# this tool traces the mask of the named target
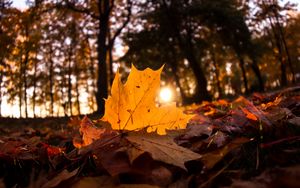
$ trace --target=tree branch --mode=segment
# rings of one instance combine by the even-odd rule
[[[127,1],[128,5],[127,9],[128,13],[126,17],[126,19],[123,23],[122,25],[116,32],[109,42],[109,48],[110,46],[111,48],[114,43],[116,39],[120,34],[122,31],[126,26],[129,22],[131,18],[132,12],[132,2],[133,1],[129,0]]]
[[[92,12],[90,9],[86,8],[80,8],[75,6],[74,4],[67,0],[63,1],[67,4],[64,5],[58,4],[60,7],[69,9],[73,11],[85,14],[92,17],[93,18],[99,20],[100,18],[100,16],[93,13]]]

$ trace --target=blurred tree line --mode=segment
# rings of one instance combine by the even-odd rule
[[[18,106],[20,116],[25,117],[75,115],[94,112],[101,114],[104,109],[104,98],[106,98],[117,67],[123,72],[128,72],[131,62],[141,69],[148,67],[157,68],[165,64],[166,68],[163,77],[163,84],[174,86],[183,105],[223,97],[228,97],[258,91],[264,91],[293,84],[300,80],[300,15],[295,10],[295,5],[288,2],[284,4],[274,0],[141,0],[29,0],[27,10],[20,10],[11,6],[12,0],[0,0],[0,116],[7,107]]]

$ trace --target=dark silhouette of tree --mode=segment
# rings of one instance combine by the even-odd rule
[[[291,60],[290,53],[287,45],[283,28],[282,24],[286,21],[284,17],[280,14],[281,12],[286,11],[292,10],[294,5],[287,2],[284,6],[280,6],[278,1],[276,0],[257,0],[259,1],[255,1],[256,5],[261,9],[256,13],[256,18],[258,22],[261,22],[265,20],[270,24],[271,28],[271,32],[273,36],[273,40],[272,43],[276,51],[274,51],[275,55],[280,63],[281,75],[281,85],[286,87],[287,83],[287,66],[288,66],[291,72],[292,76],[292,82],[295,83],[295,75],[292,61]]]
[[[108,33],[110,30],[110,20],[111,14],[115,6],[115,0],[102,0],[92,1],[89,3],[79,1],[75,1],[63,0],[58,5],[58,7],[62,7],[67,8],[74,11],[82,13],[90,17],[95,20],[98,25],[97,38],[97,51],[98,55],[97,62],[98,60],[97,82],[96,84],[97,88],[96,97],[97,109],[97,113],[102,114],[104,113],[104,98],[108,98],[108,71],[107,66],[109,63],[109,59],[107,54],[109,54],[112,47],[117,36],[120,34],[127,24],[131,14],[131,0],[127,0],[126,7],[124,8],[127,12],[126,19],[120,27],[116,29],[116,31],[108,42],[109,37]]]
[[[140,5],[147,13],[141,17],[147,23],[143,25],[145,28],[142,35],[140,35],[139,40],[144,40],[141,38],[151,37],[151,31],[155,33],[159,36],[154,38],[152,34],[152,40],[159,41],[159,40],[163,41],[158,47],[163,45],[165,49],[169,49],[172,57],[168,60],[163,63],[170,62],[169,64],[173,71],[177,71],[178,61],[175,60],[170,60],[177,56],[182,60],[186,59],[189,63],[190,68],[191,67],[197,82],[197,87],[196,92],[192,98],[192,100],[188,100],[188,96],[187,98],[181,90],[181,93],[184,103],[199,102],[205,100],[210,100],[210,96],[207,90],[207,81],[198,58],[198,50],[195,44],[195,38],[193,37],[195,33],[195,29],[193,26],[193,20],[188,16],[182,13],[184,8],[188,6],[189,3],[184,1],[150,1]],[[129,52],[128,57],[134,49],[141,51],[143,51],[138,49],[141,49],[145,47],[141,46],[136,48],[129,46]],[[149,43],[145,43],[141,42],[141,45],[149,45]],[[153,46],[155,49],[156,44],[152,45],[152,50],[154,51]],[[180,86],[179,82],[177,77],[177,85]],[[155,8],[155,9],[148,8],[150,7]],[[154,10],[149,12],[148,10]],[[144,36],[148,34],[150,35]],[[152,42],[150,45],[154,43]],[[170,46],[174,46],[170,48]],[[162,54],[159,56],[163,56]]]
[[[109,86],[113,79],[113,69],[116,63],[120,63],[120,72],[124,73],[132,62],[140,69],[148,67],[156,69],[165,64],[162,85],[168,85],[177,86],[176,90],[182,99],[182,104],[189,104],[200,101],[229,96],[256,90],[270,89],[287,84],[298,79],[299,67],[298,40],[299,20],[296,16],[292,19],[286,16],[286,10],[292,10],[293,6],[288,3],[282,6],[275,0],[252,0],[256,7],[250,6],[250,1],[226,0],[213,1],[205,0],[160,0],[141,1],[133,0],[94,0],[90,1],[70,0],[62,0],[54,1],[50,0],[28,1],[29,9],[21,10],[11,7],[11,0],[0,0],[0,117],[6,104],[19,107],[20,113],[13,116],[29,117],[48,116],[68,116],[95,112],[102,113]],[[115,53],[120,44],[121,41],[125,55],[120,58]],[[259,10],[255,15],[251,9]]]
[[[246,75],[246,71],[244,67],[245,63],[244,59],[246,55],[252,60],[251,67],[256,76],[259,83],[259,90],[264,91],[264,83],[259,69],[256,61],[257,57],[253,50],[255,47],[251,39],[251,34],[247,25],[245,21],[244,12],[240,8],[238,2],[234,1],[226,0],[221,0],[219,1],[195,1],[190,7],[186,13],[196,16],[199,20],[199,24],[205,25],[209,27],[213,30],[214,28],[218,29],[216,33],[220,35],[222,40],[225,45],[229,45],[235,50],[240,67],[242,71],[244,86],[247,93],[248,89],[248,80]]]
[[[2,115],[2,110],[1,112],[2,106],[2,98],[5,94],[3,91],[4,84],[3,81],[3,77],[6,73],[4,70],[8,67],[5,61],[5,60],[11,52],[13,47],[14,35],[10,35],[12,34],[11,32],[13,31],[9,31],[10,24],[9,20],[11,15],[9,10],[12,3],[12,1],[8,0],[0,0],[0,118]]]

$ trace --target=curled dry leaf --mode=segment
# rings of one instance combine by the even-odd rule
[[[107,121],[110,123],[113,129],[122,130],[139,130],[146,127],[148,132],[158,131],[156,132],[162,135],[166,134],[166,129],[184,129],[188,121],[192,116],[184,114],[181,110],[177,108],[175,103],[158,107],[156,105],[155,100],[160,84],[160,77],[163,67],[155,71],[148,68],[142,71],[137,70],[133,65],[130,74],[125,84],[121,83],[120,75],[117,71],[111,90],[111,94],[105,102],[105,113],[101,120]]]
[[[241,96],[233,102],[233,106],[236,106],[242,109],[242,110],[248,119],[255,120],[255,121],[258,120],[262,122],[265,126],[265,128],[268,128],[272,126],[272,122],[266,117],[263,111],[259,109],[251,102],[245,98]]]
[[[79,132],[82,134],[82,140],[78,140],[75,138],[73,139],[73,143],[75,147],[80,148],[80,147],[89,145],[94,141],[100,138],[101,138],[101,136],[109,132],[111,132],[111,130],[103,128],[97,128],[91,120],[86,116],[81,120]]]

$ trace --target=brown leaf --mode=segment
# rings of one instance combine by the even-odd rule
[[[185,142],[189,142],[190,139],[197,137],[207,137],[212,134],[213,128],[213,126],[211,120],[205,116],[200,114],[196,114],[189,122],[185,132],[182,136],[178,138],[180,145]]]
[[[0,144],[0,156],[9,160],[21,159],[22,160],[36,160],[38,157],[38,152],[37,154],[38,147],[37,149],[35,142],[34,144],[30,142],[32,140],[16,139],[3,139],[1,143]]]
[[[79,148],[83,146],[86,146],[90,144],[94,141],[101,138],[102,136],[106,134],[109,134],[114,131],[108,129],[102,128],[97,128],[91,120],[86,116],[81,120],[79,132],[82,134],[82,139],[81,141],[75,138],[73,139],[73,143],[75,147]]]
[[[300,117],[296,117],[294,118],[293,118],[289,120],[288,119],[288,123],[289,123],[298,127],[300,127]]]
[[[43,188],[50,188],[58,186],[60,183],[71,178],[77,174],[79,170],[79,168],[76,169],[70,172],[67,170],[66,169],[64,170],[56,176],[47,182],[41,187]]]
[[[251,124],[242,111],[238,109],[234,109],[236,110],[232,110],[228,115],[228,116],[214,120],[213,119],[213,124],[217,126],[221,131],[231,133],[235,132],[236,133],[241,133],[246,127],[251,126]]]
[[[212,131],[213,131],[213,127],[212,124],[208,123],[203,123],[205,124],[189,124],[187,130],[186,134],[181,138],[185,139],[189,139],[195,137],[199,137],[203,135],[207,135],[207,136],[211,135]]]
[[[121,138],[120,136],[113,133],[111,134],[106,134],[102,135],[102,138],[94,141],[94,142],[87,146],[80,148],[79,152],[77,152],[81,155],[91,154],[91,155],[98,170],[104,169],[112,176],[119,175],[117,174],[129,172],[131,169],[126,152],[126,148],[124,146],[123,148],[123,143]]]
[[[126,139],[131,142],[134,146],[133,145],[132,150],[139,150],[142,152],[138,152],[132,153],[134,152],[130,151],[129,157],[134,158],[130,160],[135,159],[144,152],[146,152],[150,153],[153,159],[156,160],[164,162],[168,164],[174,165],[186,170],[185,163],[185,162],[198,159],[202,156],[198,154],[193,152],[192,151],[177,145],[170,137],[166,136],[162,136],[152,133],[154,134],[144,134],[132,133],[127,136]]]
[[[241,145],[250,141],[250,139],[243,137],[239,138],[237,138],[233,140],[229,143],[227,144],[223,147],[219,149],[217,149],[211,152],[204,154],[203,155],[201,159],[206,167],[206,168],[211,169],[217,163],[222,159],[231,151],[241,146]]]
[[[278,122],[279,121],[285,120],[289,118],[294,116],[290,110],[286,108],[281,108],[277,106],[273,106],[275,107],[270,107],[266,112],[266,117],[271,120],[274,124]]]
[[[254,106],[252,102],[251,102],[245,98],[241,96],[238,99],[233,102],[233,106],[235,106],[243,109],[248,111],[247,115],[250,114],[251,114],[251,118],[258,119],[263,123],[266,127],[267,128],[272,126],[272,124],[268,118],[267,119],[263,112],[264,111],[262,111],[255,106]]]
[[[218,131],[214,134],[214,135],[210,137],[211,138],[207,140],[209,140],[209,145],[206,147],[210,147],[210,145],[214,145],[218,148],[223,146],[226,142],[227,144],[228,136],[223,133],[224,132]]]

